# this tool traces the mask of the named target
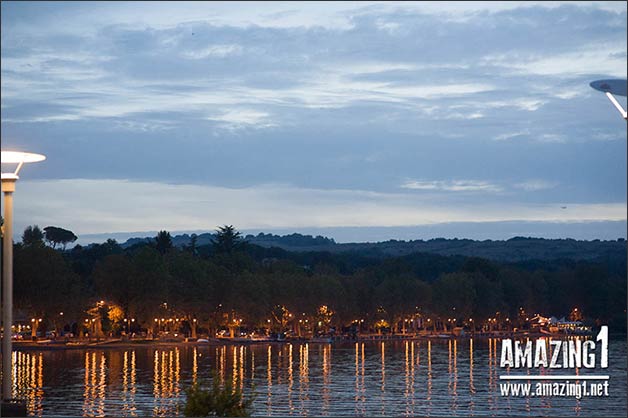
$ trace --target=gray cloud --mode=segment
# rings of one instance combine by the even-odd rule
[[[534,3],[451,4],[411,3],[270,4],[170,3],[67,3],[33,5],[3,2],[2,7],[2,118],[3,146],[44,152],[49,156],[45,166],[28,168],[32,179],[128,179],[134,181],[169,182],[217,187],[253,187],[258,184],[286,183],[298,188],[368,190],[379,193],[416,193],[430,185],[449,193],[462,178],[481,183],[466,185],[468,203],[499,198],[506,201],[545,204],[567,201],[589,204],[626,204],[626,155],[625,126],[605,97],[587,86],[592,79],[626,76],[626,7],[604,2],[541,5]]]

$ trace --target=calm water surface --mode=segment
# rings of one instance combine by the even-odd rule
[[[499,367],[501,345],[498,339],[367,342],[323,344],[272,344],[217,346],[136,347],[125,349],[101,349],[50,351],[14,351],[15,393],[26,400],[30,415],[111,416],[181,416],[185,399],[185,389],[194,382],[208,382],[213,369],[221,379],[229,379],[247,393],[255,393],[253,416],[302,416],[453,416],[496,415],[626,416],[626,342],[610,341],[609,368],[602,373],[610,375],[609,397],[595,398],[554,397],[520,398],[501,396],[499,375],[508,373]],[[534,368],[530,374],[540,374]]]

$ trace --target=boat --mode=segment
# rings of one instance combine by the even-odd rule
[[[273,339],[267,336],[255,335],[251,335],[249,338],[250,342],[258,343],[259,342],[272,342],[273,340]]]

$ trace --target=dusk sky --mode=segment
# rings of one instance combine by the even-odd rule
[[[26,225],[65,227],[85,239],[100,234],[149,231],[210,231],[226,223],[246,231],[323,233],[340,241],[448,236],[507,239],[513,235],[613,239],[626,236],[626,123],[606,97],[588,85],[592,80],[627,77],[627,2],[441,2],[283,2],[279,3],[231,2],[1,2],[1,117],[2,149],[45,153],[47,161],[23,167],[15,196],[15,232],[17,240]]]

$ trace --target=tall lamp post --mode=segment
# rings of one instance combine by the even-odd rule
[[[17,168],[11,173],[1,172],[1,189],[4,195],[3,231],[2,272],[2,321],[4,329],[2,343],[2,415],[19,415],[19,404],[12,397],[12,345],[13,305],[13,194],[17,180],[19,179],[18,174],[24,163],[38,162],[45,160],[45,155],[22,152],[1,151],[1,164],[17,164]]]

